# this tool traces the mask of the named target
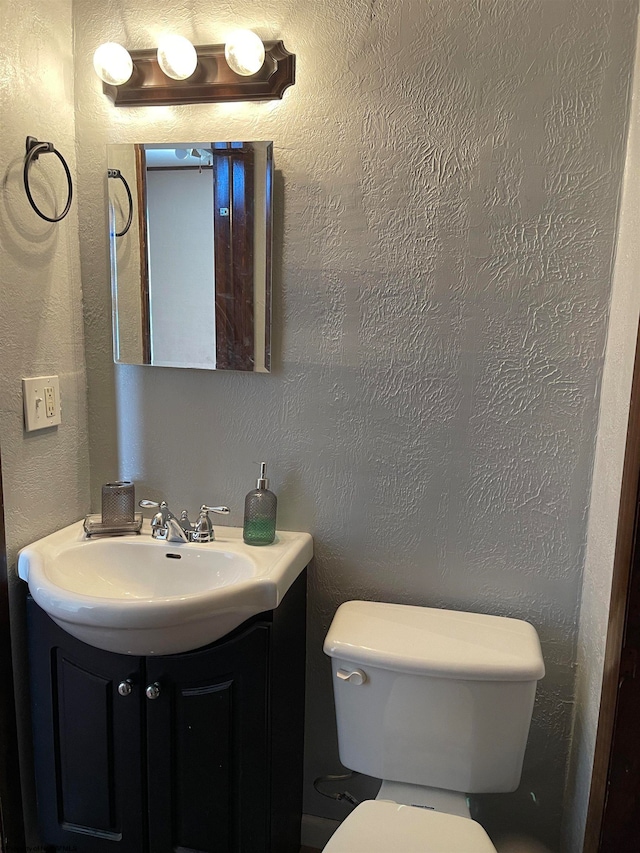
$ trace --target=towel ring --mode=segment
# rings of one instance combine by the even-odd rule
[[[118,237],[124,236],[128,231],[132,223],[133,209],[133,204],[132,195],[128,183],[122,174],[119,169],[108,169],[108,178],[119,178],[123,183],[128,197],[129,211],[128,218],[125,226],[123,230],[119,232],[115,232],[115,236]]]
[[[30,204],[34,211],[43,219],[49,222],[54,223],[61,221],[68,213],[71,205],[73,189],[72,186],[72,180],[69,168],[63,156],[54,148],[53,143],[38,141],[35,137],[27,136],[26,141],[26,153],[23,171],[23,176],[25,191]],[[68,187],[68,198],[64,209],[60,215],[56,217],[51,217],[43,213],[37,206],[31,194],[29,183],[29,168],[32,162],[37,161],[39,156],[44,153],[54,153],[60,161],[65,171]]]

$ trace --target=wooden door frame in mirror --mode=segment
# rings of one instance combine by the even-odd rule
[[[246,201],[254,196],[254,148],[235,148],[232,143],[215,143],[213,150],[214,186],[213,234],[214,246],[214,277],[216,340],[216,369],[244,370],[252,371],[255,363],[254,319],[254,272],[253,268],[254,244],[253,210]],[[221,167],[228,171],[228,180],[218,180],[218,171]],[[233,174],[239,170],[240,180],[235,180]]]
[[[17,738],[17,734],[9,608],[8,567],[7,563],[1,464],[0,458],[0,683],[2,687],[0,691],[0,824],[2,845],[9,850],[22,850],[25,844]]]
[[[146,217],[145,212],[147,208],[146,157],[144,146],[139,144],[134,145],[135,153],[135,159],[137,198],[138,222],[140,253],[141,309],[141,316],[142,364],[151,365],[150,301],[149,284],[148,249],[148,237]]]

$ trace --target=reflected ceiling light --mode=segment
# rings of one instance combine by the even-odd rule
[[[235,30],[228,38],[225,45],[225,58],[230,68],[236,73],[242,76],[250,76],[257,73],[261,68],[265,59],[265,48],[261,39],[254,32],[247,30]]]
[[[167,76],[175,80],[185,80],[193,74],[197,67],[198,59],[195,47],[188,39],[178,35],[167,35],[160,39],[157,51],[157,58],[161,69]]]
[[[118,43],[108,42],[99,46],[94,54],[93,63],[96,74],[107,84],[116,86],[126,83],[130,78],[133,72],[133,61],[128,51]]]
[[[213,160],[213,156],[212,151],[207,149],[202,149],[194,148],[188,153],[191,157],[201,161],[200,165],[205,164],[212,164]]]

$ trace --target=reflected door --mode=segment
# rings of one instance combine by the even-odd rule
[[[254,233],[253,216],[254,180],[254,149],[246,147],[240,142],[215,143],[213,148],[215,173],[214,186],[215,203],[214,208],[216,340],[216,367],[224,369],[253,370],[255,362],[254,329]]]

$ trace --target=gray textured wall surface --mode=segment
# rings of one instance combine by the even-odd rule
[[[346,809],[313,793],[311,779],[338,769],[329,666],[321,651],[324,634],[339,602],[356,597],[477,610],[530,619],[540,631],[548,672],[540,687],[520,792],[483,798],[481,817],[494,837],[516,830],[557,849],[572,706],[576,633],[587,514],[634,41],[637,0],[481,0],[381,2],[291,0],[221,3],[214,14],[194,3],[75,1],[76,113],[94,506],[101,483],[118,473],[137,480],[139,497],[167,497],[175,508],[224,501],[233,507],[232,523],[241,524],[243,497],[256,476],[253,460],[267,459],[279,503],[279,526],[312,532],[317,553],[310,575],[306,811],[340,817]],[[275,372],[268,376],[112,366],[106,214],[106,143],[204,139],[272,139],[278,173],[275,266]],[[104,96],[90,66],[94,47],[111,38],[134,48],[150,47],[163,29],[173,29],[200,44],[223,41],[227,28],[253,26],[263,38],[281,37],[298,58],[298,80],[281,103],[116,110]]]
[[[54,0],[43,10],[35,3],[4,2],[0,29],[3,46],[0,69],[0,119],[3,129],[2,183],[0,189],[0,254],[2,294],[0,317],[0,430],[10,558],[15,556],[15,549],[79,517],[87,508],[89,480],[82,302],[80,279],[77,204],[62,222],[52,225],[39,218],[29,205],[23,185],[22,170],[27,134],[52,141],[68,162],[75,178],[75,141],[71,7],[71,0]],[[46,373],[59,373],[63,403],[62,426],[29,434],[23,433],[22,377]],[[61,210],[67,197],[63,170],[54,155],[44,155],[30,169],[32,195],[48,215]]]
[[[0,176],[0,430],[16,678],[25,790],[30,786],[30,742],[22,604],[26,588],[14,572],[18,548],[78,519],[87,511],[89,500],[89,459],[77,205],[74,201],[68,216],[57,225],[40,220],[29,206],[21,178],[27,134],[51,142],[65,156],[76,182],[71,0],[50,0],[46,3],[3,1],[0,10],[0,124],[2,128],[2,155]],[[61,426],[29,434],[23,433],[22,377],[59,374],[63,409]],[[55,155],[43,155],[31,170],[31,192],[44,212],[62,211],[66,198],[66,181]],[[26,797],[28,842],[34,845],[35,820],[31,810],[33,798]]]
[[[637,40],[632,104],[618,233],[616,257],[600,403],[600,410],[588,525],[580,610],[580,624],[577,648],[576,708],[571,748],[571,763],[565,808],[567,848],[579,853],[585,826],[597,729],[609,614],[609,606],[616,545],[622,474],[626,445],[630,399],[640,312],[640,292],[637,272],[640,265],[640,197],[637,191],[637,177],[640,166],[640,71]]]

